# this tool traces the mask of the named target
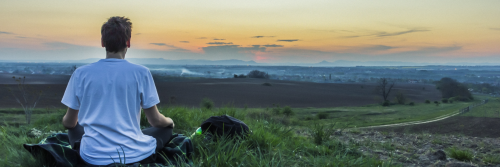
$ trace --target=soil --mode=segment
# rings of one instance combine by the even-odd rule
[[[318,107],[361,106],[376,103],[382,101],[381,96],[376,94],[375,89],[376,84],[346,83],[319,83],[254,79],[247,78],[245,79],[202,79],[179,82],[157,82],[156,85],[161,102],[159,106],[170,105],[175,105],[193,107],[199,107],[202,99],[206,97],[212,99],[217,107],[231,104],[237,107],[269,107],[278,104],[282,106],[299,107]],[[26,81],[33,90],[42,90],[45,92],[40,101],[37,107],[65,107],[60,102],[65,90],[69,76],[54,76],[50,75],[44,76],[36,75],[28,76]],[[441,95],[434,85],[424,84],[417,84],[397,83],[392,92],[399,92],[405,93],[409,101],[420,102],[427,100],[441,100]],[[20,107],[16,102],[12,95],[7,89],[8,87],[15,88],[15,83],[12,79],[12,76],[0,75],[0,108]],[[264,86],[263,83],[270,83],[272,86]],[[388,97],[392,100],[395,97]]]
[[[419,133],[444,134],[451,134],[458,135],[458,134],[475,137],[481,137],[500,138],[500,130],[497,128],[500,127],[500,118],[476,117],[455,116],[443,120],[424,124],[406,126],[398,127],[382,128],[378,128],[375,130],[384,131],[404,132],[415,133]]]

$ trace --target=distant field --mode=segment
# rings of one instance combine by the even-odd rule
[[[473,112],[469,112],[461,115],[459,116],[468,117],[483,117],[496,118],[500,118],[500,100],[497,98],[490,98],[488,103],[485,105],[479,106],[473,109]]]
[[[358,83],[317,83],[273,80],[259,79],[202,79],[178,82],[156,82],[157,89],[160,97],[160,106],[177,106],[198,107],[202,99],[207,97],[213,100],[218,107],[231,104],[237,107],[242,108],[246,106],[252,108],[261,108],[270,107],[274,104],[286,105],[297,108],[315,107],[320,108],[348,106],[361,106],[382,102],[381,97],[374,92],[375,86],[373,83],[366,84]],[[427,99],[434,101],[442,99],[440,93],[436,90],[434,85],[424,84],[417,84],[397,83],[391,95],[395,95],[398,91],[402,92],[412,101],[419,103],[423,102]],[[39,108],[65,108],[60,102],[66,88],[66,84],[32,84],[33,90],[42,90],[45,92],[38,105]],[[0,84],[0,108],[15,108],[20,107],[15,101],[7,88],[15,88],[14,84]],[[263,83],[268,83],[272,86],[264,86]],[[394,97],[388,97],[392,101]]]

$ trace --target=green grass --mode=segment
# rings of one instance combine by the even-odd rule
[[[481,117],[500,118],[500,99],[496,98],[490,98],[488,102],[484,105],[478,106],[472,109],[471,111],[461,115],[462,116]]]
[[[316,119],[299,119],[300,125],[306,125],[314,123],[329,124],[334,122],[345,125],[347,127],[360,127],[380,125],[414,121],[429,120],[444,115],[456,112],[460,109],[468,106],[479,101],[479,100],[472,102],[461,102],[447,103],[437,106],[433,104],[417,103],[413,106],[407,105],[393,105],[388,107],[384,107],[379,105],[372,105],[360,107],[346,107],[324,108],[295,108],[294,110],[297,118],[316,118]],[[318,114],[322,114],[323,113],[328,113],[327,119],[317,119]]]
[[[448,149],[448,155],[452,158],[456,159],[460,161],[471,161],[473,159],[473,155],[471,151],[467,150],[462,150],[455,147],[451,147],[453,148]]]
[[[247,112],[242,109],[236,109],[231,107],[215,108],[211,110],[196,108],[177,107],[175,108],[160,108],[161,113],[173,119],[176,124],[175,133],[181,133],[189,136],[199,127],[202,122],[211,116],[227,114],[244,121],[253,132],[249,137],[235,141],[220,140],[215,142],[203,140],[203,136],[196,136],[192,138],[195,149],[194,162],[196,166],[386,166],[395,165],[390,162],[384,162],[372,157],[366,157],[357,151],[357,145],[343,144],[326,134],[333,129],[329,126],[324,126],[320,129],[323,134],[321,144],[314,143],[314,138],[296,135],[293,127],[286,125],[298,120],[282,115],[260,115],[263,113]],[[8,125],[0,126],[0,166],[41,166],[41,160],[35,160],[21,145],[27,143],[37,143],[47,135],[32,137],[29,133],[32,128],[36,128],[44,132],[55,131],[64,131],[61,122],[65,110],[57,110],[38,115],[40,118],[35,119],[31,125],[20,124],[16,126]],[[315,129],[312,125],[301,127],[310,130]],[[140,124],[144,127],[149,126],[143,120]]]

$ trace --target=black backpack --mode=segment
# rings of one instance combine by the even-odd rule
[[[220,116],[213,116],[206,120],[201,124],[202,133],[206,135],[209,135],[208,138],[211,138],[211,135],[222,136],[233,137],[238,136],[243,137],[247,134],[251,132],[248,126],[243,122],[233,117],[227,115],[224,115]]]

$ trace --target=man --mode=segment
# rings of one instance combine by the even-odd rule
[[[124,59],[128,48],[130,48],[131,28],[132,24],[128,18],[122,17],[112,17],[101,27],[101,42],[106,51],[106,59],[102,59],[97,62],[83,66],[75,70],[68,84],[62,101],[68,108],[67,112],[62,121],[63,125],[67,128],[70,142],[72,148],[78,147],[80,141],[79,150],[80,156],[87,165],[108,165],[115,162],[130,163],[152,163],[156,157],[156,152],[164,146],[170,139],[174,125],[173,120],[160,114],[156,106],[160,102],[150,70],[143,66],[131,63]],[[140,116],[142,107],[151,127],[140,131]]]

